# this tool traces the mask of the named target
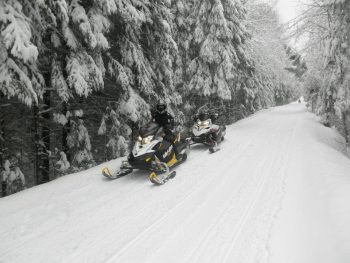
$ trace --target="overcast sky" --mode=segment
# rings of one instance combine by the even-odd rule
[[[300,1],[298,0],[278,0],[276,7],[281,17],[282,22],[285,23],[295,18],[298,14],[298,10],[300,6]]]
[[[280,16],[282,24],[283,23],[287,23],[296,18],[300,14],[302,9],[306,8],[300,3],[308,0],[278,0],[276,6],[276,8]],[[304,38],[300,38],[296,39],[295,38],[291,38],[290,40],[289,38],[289,43],[295,48],[301,50],[303,47],[305,43],[305,39]]]

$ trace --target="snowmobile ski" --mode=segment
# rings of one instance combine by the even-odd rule
[[[209,152],[212,153],[214,153],[220,150],[220,148],[216,147],[211,147],[213,148],[209,148]]]
[[[112,174],[107,167],[106,167],[102,169],[102,174],[106,177],[110,179],[117,179],[122,177],[125,176],[133,171],[133,169],[121,169]]]
[[[217,142],[214,142],[213,145],[210,146],[209,151],[210,153],[214,153],[220,150],[220,148],[218,146]]]
[[[157,175],[155,172],[152,172],[149,176],[150,181],[154,184],[158,185],[162,185],[166,183],[168,181],[176,176],[176,171],[171,171],[170,173]]]

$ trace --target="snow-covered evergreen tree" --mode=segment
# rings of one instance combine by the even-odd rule
[[[102,60],[102,51],[109,47],[108,42],[104,34],[108,31],[109,25],[107,14],[101,9],[99,1],[82,2],[77,0],[61,0],[57,2],[48,0],[47,4],[41,4],[46,16],[41,18],[47,23],[44,27],[45,31],[42,34],[42,53],[44,53],[48,48],[50,52],[48,65],[51,69],[51,85],[57,92],[62,101],[66,102],[75,95],[87,97],[92,91],[101,89],[104,83],[103,78],[105,70]],[[54,25],[56,30],[52,30],[49,25]]]
[[[132,125],[138,123],[143,123],[150,119],[150,109],[154,103],[160,99],[164,99],[168,102],[170,111],[174,111],[177,105],[182,102],[180,94],[175,90],[173,68],[173,61],[177,54],[177,46],[172,36],[173,32],[172,28],[173,18],[170,12],[170,2],[166,1],[159,0],[155,1],[123,1],[124,4],[115,9],[110,9],[114,16],[110,17],[111,27],[110,33],[108,39],[110,43],[110,48],[106,54],[107,69],[106,73],[111,80],[114,81],[118,96],[114,101],[117,106],[112,108],[118,116],[119,125],[113,128],[115,141],[109,145],[121,145],[129,140],[131,132],[125,134],[125,127],[130,130]],[[120,138],[124,138],[122,144]],[[178,111],[176,115],[180,116]]]
[[[179,1],[172,1],[172,12],[174,17],[173,22],[173,37],[177,45],[178,49],[178,53],[173,62],[174,68],[174,84],[182,93],[184,90],[184,85],[186,82],[186,74],[188,65],[190,61],[189,52],[189,42],[190,28],[188,19],[193,5],[193,1],[177,0]]]
[[[83,119],[78,118],[77,120],[71,120],[71,129],[69,134],[67,138],[68,146],[69,146],[71,155],[73,156],[71,165],[74,170],[79,170],[82,168],[86,169],[92,167],[95,163],[91,152],[91,148],[90,137],[87,129],[84,125]]]
[[[285,35],[282,26],[279,22],[278,16],[270,4],[259,1],[251,1],[247,2],[247,29],[251,32],[252,38],[248,43],[249,47],[248,52],[251,59],[254,63],[254,73],[251,78],[251,82],[248,85],[251,92],[249,96],[254,109],[285,103],[292,95],[297,96],[291,93],[297,88],[295,84],[297,81],[293,74],[289,73],[285,68],[292,68],[292,64],[288,56],[286,48],[286,43],[283,39]]]
[[[156,77],[146,53],[144,51],[141,41],[141,35],[143,32],[143,25],[146,23],[152,23],[151,16],[150,5],[150,1],[116,1],[109,10],[114,15],[110,17],[111,26],[108,38],[110,44],[110,48],[106,54],[106,74],[112,80],[113,89],[116,89],[117,97],[113,99],[117,106],[114,110],[123,114],[120,119],[121,127],[127,126],[130,122],[137,122],[149,118],[149,110],[148,102],[158,98],[155,88],[155,83]],[[122,131],[118,131],[118,136],[122,135]]]
[[[193,91],[202,96],[209,96],[213,95],[224,100],[231,100],[231,91],[236,88],[236,83],[240,81],[241,74],[249,65],[244,48],[244,44],[248,36],[246,29],[244,28],[243,21],[246,12],[242,3],[240,0],[231,1],[227,0],[205,0],[196,2],[195,1],[189,21],[192,29],[189,48],[191,49],[191,56],[192,60],[189,66],[189,78],[188,89]]]
[[[173,105],[178,105],[182,102],[180,94],[176,92],[174,84],[173,63],[178,54],[178,47],[173,37],[174,28],[170,6],[170,2],[160,0],[152,2],[151,6],[153,11],[151,16],[152,22],[150,23],[146,23],[144,27],[146,29],[143,36],[148,43],[147,48],[149,52],[149,58],[154,71],[156,75],[156,86],[157,96],[168,98]]]
[[[189,22],[190,18],[191,11],[195,1],[191,0],[180,0],[178,1],[172,1],[173,27],[173,38],[177,44],[177,56],[175,56],[173,60],[174,78],[173,82],[176,90],[182,95],[182,104],[180,108],[182,112],[177,112],[176,116],[179,116],[178,120],[180,123],[192,121],[191,115],[195,109],[195,105],[189,96],[188,97],[189,91],[187,90],[188,76],[188,70],[191,59],[190,55],[191,51],[189,47],[191,31],[191,27]]]
[[[5,0],[0,2],[0,92],[7,97],[16,97],[21,101],[28,105],[33,103],[38,103],[38,99],[42,94],[42,88],[44,84],[42,76],[38,70],[37,62],[39,53],[37,46],[33,42],[33,36],[30,19],[26,15],[23,9],[21,2],[16,0]]]
[[[109,150],[109,154],[108,155],[109,159],[125,156],[128,152],[129,142],[126,138],[130,138],[131,132],[130,128],[127,126],[122,126],[119,120],[122,117],[114,110],[108,106],[102,120],[98,133],[100,135],[107,135],[108,139],[106,146]]]
[[[62,151],[60,151],[59,154],[59,159],[55,164],[56,167],[55,167],[60,174],[64,174],[68,172],[70,167],[70,163],[67,158],[67,155]]]
[[[4,196],[12,194],[22,190],[22,189],[26,187],[26,183],[24,175],[18,165],[18,160],[14,157],[12,157],[11,160],[5,160],[3,165],[4,169],[1,171],[0,176],[2,183],[2,192],[3,190],[2,196]]]
[[[344,135],[348,146],[349,144],[350,122],[349,118],[350,96],[349,94],[350,76],[349,72],[350,68],[349,36],[350,32],[349,28],[350,24],[349,20],[350,14],[350,5],[349,1],[325,1],[313,0],[314,4],[308,11],[308,17],[303,17],[300,24],[310,32],[308,36],[307,63],[309,70],[305,77],[305,86],[310,100],[312,109],[323,117],[324,124],[328,126],[333,125],[337,127]]]

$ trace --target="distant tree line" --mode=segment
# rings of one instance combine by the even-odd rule
[[[307,40],[306,45],[303,51],[308,70],[302,78],[310,109],[322,117],[322,122],[327,126],[334,126],[344,135],[348,152],[350,155],[350,146],[349,142],[350,138],[350,2],[346,0],[340,0],[336,1],[330,0],[325,1],[317,0],[313,0],[306,6],[302,15],[295,21],[293,26],[295,29],[294,34]]]

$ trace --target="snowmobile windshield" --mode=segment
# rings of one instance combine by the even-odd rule
[[[149,123],[147,124],[142,127],[141,128],[139,132],[139,134],[142,138],[147,137],[153,135],[157,134],[156,133],[159,129],[159,125],[156,123]]]
[[[208,113],[202,112],[204,113],[201,113],[197,114],[197,116],[198,120],[202,121],[206,121],[207,120],[210,118]]]
[[[202,121],[206,121],[206,120],[210,119],[210,111],[207,105],[203,105],[205,106],[200,107],[197,112],[196,116],[198,120]]]
[[[197,111],[197,114],[202,113],[209,112],[209,107],[206,105],[201,106]]]

